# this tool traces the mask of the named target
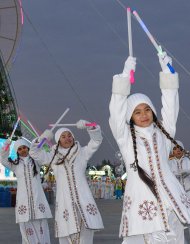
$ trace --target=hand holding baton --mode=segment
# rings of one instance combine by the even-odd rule
[[[70,110],[68,107],[63,114],[61,116],[56,122],[53,126],[50,131],[53,132],[53,131],[57,126],[63,118],[68,112]],[[41,142],[38,144],[37,148],[40,148],[44,143],[47,139],[48,138],[43,138]]]

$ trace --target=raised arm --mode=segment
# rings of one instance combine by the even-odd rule
[[[127,97],[130,93],[131,84],[130,83],[130,72],[131,70],[135,70],[136,64],[136,58],[130,57],[129,56],[125,63],[124,69],[122,74],[116,75],[113,77],[112,92],[111,100],[109,105],[110,113],[109,123],[114,137],[118,144],[120,144],[120,142],[125,136],[125,140],[127,139],[126,136],[128,136],[128,131],[126,131],[127,127],[126,124],[127,104]]]
[[[159,60],[162,68],[162,72],[160,72],[160,86],[162,94],[162,99],[161,97],[162,102],[162,106],[163,106],[161,110],[162,119],[165,130],[169,133],[171,137],[175,137],[176,128],[176,124],[179,110],[179,106],[178,87],[179,89],[178,73],[174,73],[174,74],[170,73],[170,71],[167,65],[168,61],[172,66],[172,61],[170,57],[169,58],[165,52],[164,52],[162,56],[159,56]]]
[[[88,161],[96,151],[97,151],[101,144],[103,139],[101,131],[100,126],[98,125],[94,127],[88,127],[85,125],[89,123],[90,122],[83,120],[79,120],[76,125],[78,129],[87,129],[87,131],[90,137],[90,140],[88,144],[83,148],[84,150],[85,159]]]
[[[53,155],[53,149],[48,152],[46,152],[43,148],[43,147],[38,148],[39,143],[41,140],[41,138],[48,138],[46,139],[51,140],[53,137],[53,135],[51,131],[49,130],[45,130],[41,136],[40,138],[37,138],[32,141],[29,152],[30,155],[40,166],[45,165],[49,165],[50,161],[51,162]]]
[[[7,150],[4,150],[4,149],[8,144],[9,146],[11,142],[8,140],[10,139],[6,140],[3,146],[0,150],[0,163],[5,167],[9,169],[14,172],[15,172],[16,165],[15,165],[12,163],[8,161],[8,159],[10,151],[10,146],[7,147]]]

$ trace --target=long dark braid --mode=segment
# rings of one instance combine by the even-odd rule
[[[59,145],[59,140],[56,146],[54,154],[51,161],[48,166],[44,175],[47,175],[51,167],[51,165],[58,151]]]
[[[136,137],[134,125],[133,121],[131,119],[130,124],[130,128],[133,142],[133,146],[135,159],[134,164],[135,162],[138,172],[139,176],[144,183],[148,186],[156,198],[157,198],[157,194],[155,188],[155,184],[154,182],[146,172],[139,166],[138,161],[137,154]]]
[[[13,164],[16,165],[18,165],[20,160],[20,157],[17,151],[17,159],[16,160],[12,160],[10,156],[8,159],[8,161]],[[32,161],[33,167],[33,177],[37,175],[38,173],[35,162],[33,158],[29,156],[29,157]]]
[[[159,121],[154,113],[153,114],[153,120],[154,122],[157,126],[173,144],[182,151],[183,151],[185,155],[189,158],[190,158],[190,154],[189,151],[188,151],[184,149],[177,143],[175,139],[173,139],[170,135],[165,129],[162,125],[160,121]]]

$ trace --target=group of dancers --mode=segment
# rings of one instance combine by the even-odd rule
[[[122,244],[185,244],[184,229],[188,230],[190,222],[190,180],[189,176],[190,168],[189,155],[181,143],[175,140],[176,126],[179,108],[178,87],[179,89],[178,72],[171,73],[167,64],[172,62],[171,58],[165,53],[158,56],[161,67],[160,78],[160,83],[162,107],[161,112],[162,120],[158,120],[156,110],[151,100],[146,95],[139,93],[131,94],[130,71],[136,69],[136,58],[129,56],[125,62],[123,72],[113,77],[112,94],[110,104],[110,114],[109,123],[113,134],[124,160],[127,174],[127,181],[124,194],[119,236],[123,238]],[[43,191],[40,180],[40,166],[46,165],[53,170],[56,181],[55,226],[55,235],[59,240],[59,244],[92,244],[94,232],[104,228],[101,216],[87,182],[85,172],[88,161],[98,149],[102,141],[101,129],[99,125],[88,127],[86,120],[79,120],[76,125],[78,129],[86,129],[90,138],[89,143],[83,148],[70,129],[66,128],[59,128],[53,136],[51,130],[45,130],[43,134],[29,145],[27,141],[21,138],[15,142],[14,147],[17,154],[17,160],[9,160],[9,150],[1,150],[0,155],[2,164],[10,169],[15,173],[17,180],[16,223],[19,223],[22,237],[22,244],[50,244],[49,232],[47,219],[52,217],[51,212]],[[38,146],[42,138],[52,139],[54,135],[55,143],[49,152]],[[8,145],[12,142],[7,139],[4,146]]]

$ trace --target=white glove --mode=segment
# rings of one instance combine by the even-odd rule
[[[124,77],[129,77],[130,75],[131,70],[135,71],[136,69],[136,58],[134,57],[129,56],[125,62],[124,66],[123,73],[122,73]]]
[[[52,140],[54,135],[53,134],[51,130],[47,129],[41,134],[40,139],[44,139],[45,138],[50,141],[51,140]]]
[[[160,64],[163,72],[166,73],[171,73],[170,70],[167,65],[169,63],[172,67],[172,61],[171,57],[168,56],[166,52],[164,52],[156,54],[158,55]]]
[[[80,129],[85,129],[90,127],[85,125],[89,123],[91,123],[85,120],[79,120],[76,124],[77,128]]]

